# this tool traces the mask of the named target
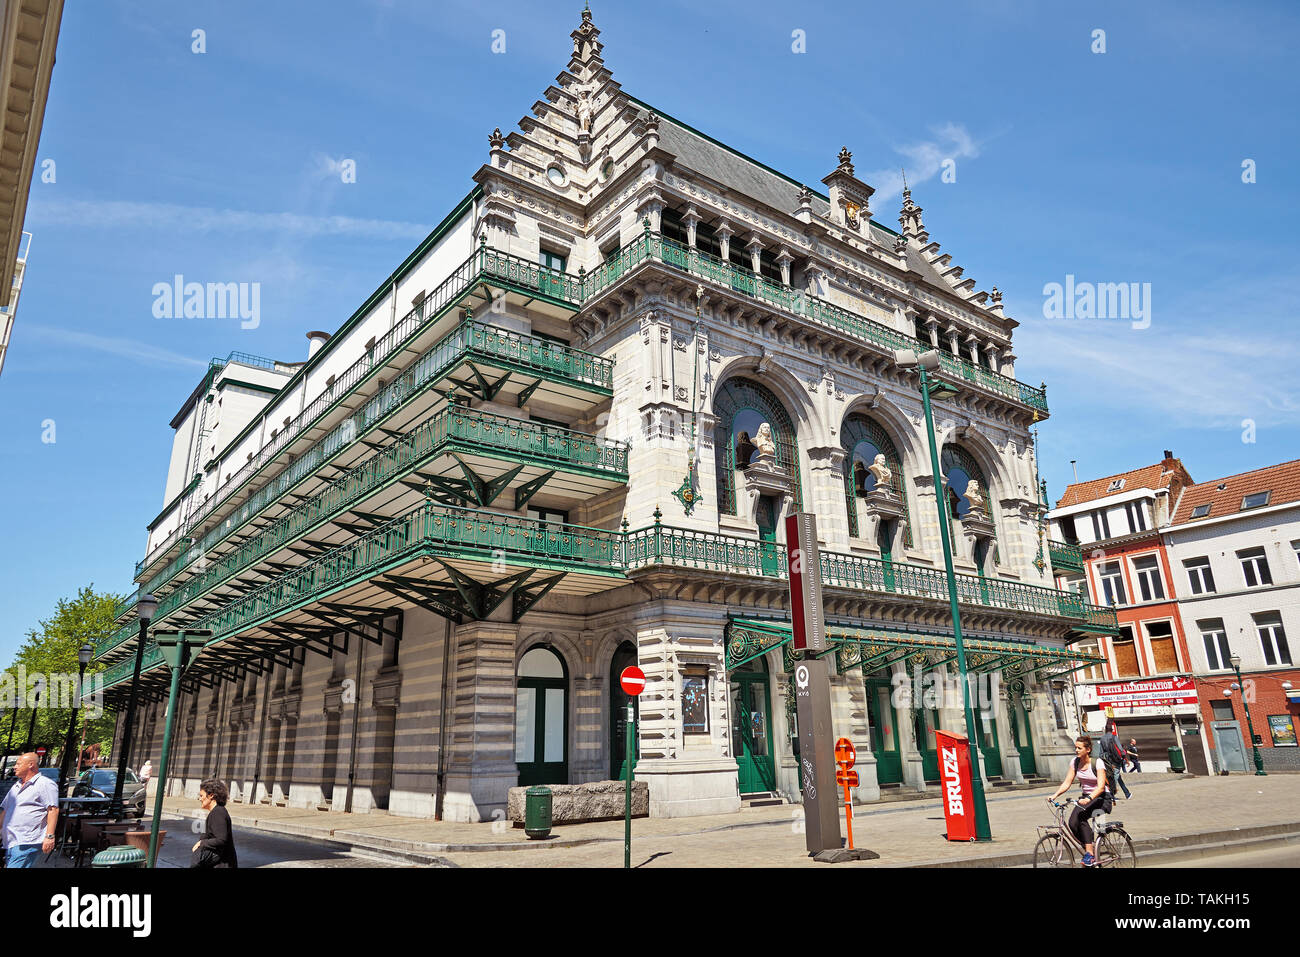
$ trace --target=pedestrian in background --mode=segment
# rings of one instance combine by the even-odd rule
[[[1125,799],[1131,798],[1131,793],[1122,777],[1121,772],[1126,762],[1124,752],[1117,735],[1117,727],[1112,721],[1100,740],[1100,756],[1106,767],[1108,779],[1111,783],[1111,791],[1118,799],[1118,789],[1123,789]]]
[[[1130,765],[1129,769],[1131,773],[1141,773],[1141,769],[1138,751],[1135,738],[1131,738],[1128,746],[1126,750],[1126,755],[1129,759]]]
[[[202,809],[208,812],[203,837],[193,845],[191,868],[237,868],[237,858],[234,843],[230,816],[225,806],[229,792],[223,782],[209,778],[201,783],[199,791],[199,801]]]
[[[48,854],[53,849],[59,805],[58,787],[52,779],[38,773],[39,759],[35,753],[30,752],[19,755],[15,768],[18,779],[0,804],[0,832],[3,836],[3,845],[7,855],[5,864],[6,868],[32,868],[39,853]]]

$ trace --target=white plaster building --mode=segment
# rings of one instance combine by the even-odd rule
[[[1295,732],[1300,721],[1300,671],[1296,666],[1296,636],[1300,636],[1300,459],[1195,485],[1185,491],[1165,535],[1181,617],[1201,695],[1203,717],[1211,737],[1216,770],[1243,771],[1254,769],[1249,724],[1253,723],[1265,769],[1300,768]],[[1247,721],[1240,693],[1224,696],[1236,679],[1229,658],[1238,655],[1252,715]]]
[[[192,793],[209,774],[229,779],[234,800],[481,820],[503,810],[510,786],[593,782],[620,775],[625,732],[618,672],[637,661],[650,679],[639,701],[636,778],[648,782],[652,815],[733,811],[747,794],[798,794],[787,664],[789,629],[781,516],[803,509],[818,514],[828,630],[834,643],[836,731],[858,741],[863,801],[890,787],[924,788],[939,777],[932,730],[961,728],[960,704],[905,708],[891,694],[908,667],[948,674],[952,642],[935,493],[951,511],[970,667],[1002,679],[978,731],[985,773],[994,783],[1061,773],[1072,752],[1057,686],[1080,658],[1068,645],[1084,633],[1113,634],[1115,615],[1053,586],[1029,426],[1047,415],[1044,390],[1014,380],[1013,319],[931,240],[910,191],[904,191],[899,232],[883,226],[845,148],[820,193],[709,138],[623,91],[608,69],[589,10],[572,35],[572,59],[512,132],[493,131],[473,188],[434,231],[310,357],[199,455],[200,486],[175,452],[167,486],[182,492],[153,530],[136,581],[161,599],[156,624],[211,629],[215,636],[185,681],[173,784]],[[934,489],[916,377],[894,364],[894,349],[934,347],[959,394],[935,404],[945,489]],[[117,705],[127,696],[136,628],[124,606],[121,630],[99,648]],[[156,752],[166,669],[147,651],[142,749]]]

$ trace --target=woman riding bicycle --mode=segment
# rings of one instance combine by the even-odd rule
[[[1091,757],[1092,739],[1087,734],[1076,738],[1075,756],[1063,782],[1049,801],[1053,802],[1070,788],[1077,778],[1084,792],[1069,816],[1068,828],[1085,850],[1083,861],[1084,866],[1096,866],[1094,836],[1090,819],[1097,812],[1109,813],[1113,806],[1104,765],[1101,761]]]

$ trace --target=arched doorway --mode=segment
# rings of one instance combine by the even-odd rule
[[[621,688],[620,675],[624,669],[637,663],[637,648],[630,642],[623,642],[616,651],[611,662],[609,686],[610,690],[610,779],[623,780],[626,774],[627,720],[627,704],[632,702],[634,718],[639,722],[639,698],[626,695]],[[639,755],[639,741],[634,741],[634,764]]]
[[[986,475],[970,453],[957,445],[945,445],[941,457],[941,471],[946,487],[942,490],[950,519],[963,520],[971,510],[973,504],[968,494],[972,481],[983,500],[983,509],[989,521],[993,521],[994,511],[989,484]],[[985,574],[987,552],[993,550],[993,563],[999,562],[995,532],[994,537],[981,543],[972,557],[980,576]],[[956,526],[949,521],[950,544],[956,549]]]
[[[877,782],[882,785],[901,783],[903,779],[901,750],[899,740],[897,714],[892,702],[892,682],[888,674],[882,671],[865,678],[865,685],[871,749],[877,761]]]
[[[515,753],[520,786],[568,783],[567,740],[568,687],[567,676],[563,660],[549,648],[539,646],[531,649],[521,657],[517,671]]]
[[[735,668],[730,675],[730,695],[733,749],[738,768],[738,782],[740,794],[776,791],[776,782],[772,743],[769,677],[764,659],[760,657]]]
[[[911,530],[901,462],[896,446],[882,427],[875,421],[861,414],[852,414],[845,419],[841,432],[842,445],[846,453],[844,464],[844,481],[850,536],[860,536],[860,521],[857,499],[863,498],[875,488],[876,478],[869,470],[877,455],[883,455],[892,475],[890,486],[903,506],[903,520],[907,523],[904,533],[904,544],[911,546]],[[882,549],[888,551],[893,541],[888,529],[880,528],[878,535],[882,540]]]

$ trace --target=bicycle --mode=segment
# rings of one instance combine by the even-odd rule
[[[1075,799],[1067,799],[1063,802],[1049,800],[1058,823],[1054,825],[1038,825],[1040,836],[1034,850],[1033,867],[1074,867],[1076,854],[1081,864],[1085,850],[1068,827],[1066,814],[1069,807],[1078,803]],[[1132,840],[1119,821],[1110,821],[1107,813],[1099,812],[1092,816],[1091,821],[1095,836],[1096,866],[1127,869],[1136,868],[1137,859]]]

